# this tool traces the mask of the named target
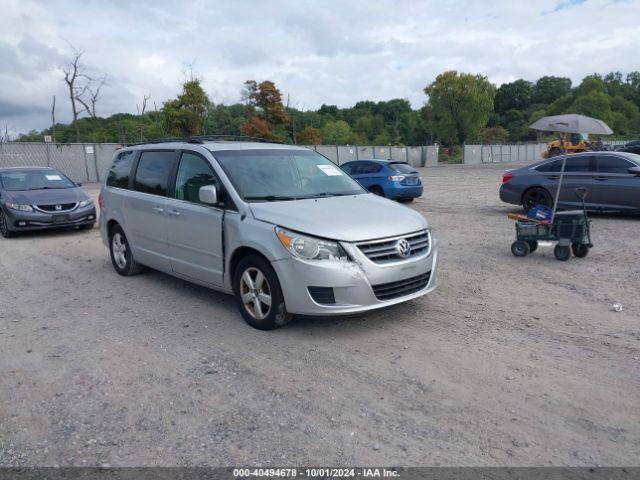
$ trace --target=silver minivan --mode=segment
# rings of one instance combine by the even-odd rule
[[[240,312],[251,326],[267,330],[286,324],[295,314],[322,316],[358,313],[403,302],[428,293],[436,288],[437,244],[424,217],[412,209],[368,192],[334,163],[312,150],[295,146],[247,141],[237,142],[202,138],[179,142],[158,142],[131,146],[117,150],[100,196],[100,227],[103,240],[110,250],[112,264],[118,274],[126,276],[140,272],[144,265],[216,290],[235,294]]]

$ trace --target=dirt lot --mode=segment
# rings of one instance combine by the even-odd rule
[[[423,170],[427,194],[412,205],[428,217],[441,244],[440,287],[434,294],[387,310],[356,317],[333,319],[300,319],[283,329],[265,333],[246,326],[230,297],[152,271],[129,279],[115,275],[97,230],[29,235],[0,242],[0,462],[4,465],[355,465],[640,465],[640,265],[638,251],[639,217],[593,216],[595,247],[586,259],[557,262],[549,246],[522,260],[512,256],[509,249],[514,231],[505,213],[518,210],[500,203],[496,194],[503,166],[450,166]],[[624,305],[622,313],[612,311],[614,301]]]

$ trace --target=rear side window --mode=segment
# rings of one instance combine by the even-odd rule
[[[347,173],[350,174],[354,173],[353,170],[356,165],[357,164],[351,163],[347,164],[345,164],[340,167]]]
[[[388,166],[393,170],[399,173],[415,173],[416,169],[407,163],[403,162],[399,162],[397,163],[390,163]]]
[[[556,161],[549,162],[541,165],[536,168],[537,171],[544,172],[559,172],[561,171],[562,161],[560,160],[554,160]]]
[[[176,183],[175,196],[178,199],[194,203],[201,203],[199,199],[199,191],[201,187],[208,185],[215,185],[219,186],[219,182],[210,165],[202,157],[189,153],[183,153],[177,173]]]
[[[169,180],[173,167],[175,155],[174,152],[166,151],[167,152],[152,151],[142,153],[137,168],[134,183],[134,190],[141,192],[163,196],[167,196],[167,189]]]
[[[377,163],[371,162],[363,162],[360,166],[357,171],[357,173],[362,174],[371,174],[380,172],[382,168],[382,165]]]
[[[135,158],[135,151],[126,151],[118,154],[114,160],[107,177],[106,184],[108,186],[126,189],[129,189],[129,181],[134,158]]]
[[[628,173],[628,169],[636,165],[628,161],[619,157],[612,156],[608,155],[598,156],[598,172],[605,173],[624,174]]]
[[[566,172],[583,173],[596,172],[595,157],[591,156],[581,156],[579,157],[568,157],[566,163],[565,170]]]

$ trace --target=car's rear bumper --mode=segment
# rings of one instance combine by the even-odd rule
[[[70,212],[59,214],[52,214],[35,211],[36,212],[25,212],[8,209],[5,209],[5,217],[6,215],[9,230],[14,232],[42,230],[87,225],[95,223],[97,219],[95,206],[89,206],[82,208],[78,208]]]
[[[515,188],[507,182],[501,185],[499,191],[499,197],[501,201],[511,204],[520,205],[521,201],[522,193],[520,188]]]
[[[385,188],[385,197],[395,199],[408,198],[416,198],[422,196],[423,192],[423,185],[417,186],[396,186]]]

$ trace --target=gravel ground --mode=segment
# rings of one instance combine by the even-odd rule
[[[496,194],[503,165],[483,166],[446,166],[423,170],[427,193],[411,206],[427,216],[441,242],[440,287],[433,294],[396,307],[356,317],[325,319],[298,319],[283,329],[263,333],[244,324],[230,297],[151,271],[129,279],[115,275],[97,229],[89,232],[53,232],[0,241],[0,465],[351,465],[640,465],[640,268],[637,256],[639,217],[593,215],[594,248],[588,258],[557,262],[548,246],[525,258],[514,258],[509,249],[514,233],[506,214],[518,208],[501,204]],[[620,302],[625,309],[614,313],[612,303]]]

